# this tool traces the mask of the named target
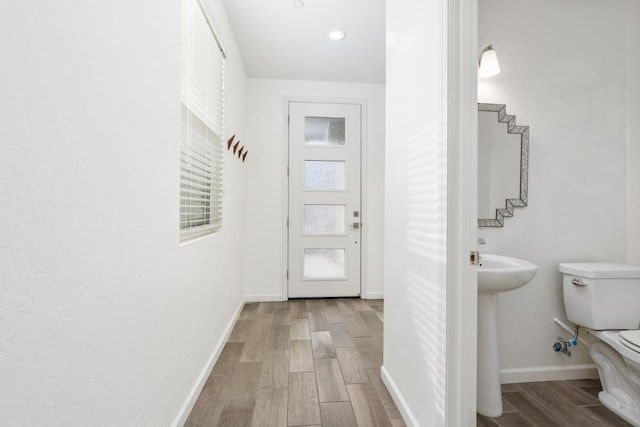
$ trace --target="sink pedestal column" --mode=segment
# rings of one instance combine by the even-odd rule
[[[491,417],[497,417],[501,416],[503,411],[500,380],[499,375],[498,346],[496,316],[497,300],[497,293],[488,293],[480,292],[478,295],[478,350],[477,383],[477,411],[479,414]]]

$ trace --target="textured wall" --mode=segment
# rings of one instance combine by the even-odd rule
[[[247,225],[246,290],[249,298],[276,299],[286,297],[282,295],[285,276],[286,241],[284,237],[286,229],[286,179],[287,145],[285,99],[291,97],[318,99],[357,99],[366,101],[368,114],[363,134],[364,138],[363,154],[367,165],[362,171],[368,183],[363,189],[363,230],[368,240],[364,250],[362,280],[366,282],[370,297],[381,298],[383,290],[382,276],[383,252],[383,220],[384,196],[381,190],[384,184],[384,84],[362,84],[249,78],[247,91],[247,142],[251,148],[250,155],[253,165],[247,178]]]
[[[506,219],[505,228],[479,230],[488,243],[480,251],[511,255],[538,264],[539,270],[533,281],[524,288],[498,296],[498,313],[501,367],[515,372],[504,378],[570,375],[577,365],[591,363],[587,349],[578,347],[571,359],[550,350],[556,336],[566,334],[551,321],[555,317],[565,317],[558,263],[576,261],[626,261],[627,241],[627,213],[625,208],[627,195],[626,153],[627,107],[625,1],[606,2],[593,0],[518,2],[503,0],[482,0],[479,5],[479,49],[491,43],[498,53],[502,71],[500,75],[479,81],[479,102],[506,103],[508,113],[516,115],[519,122],[530,126],[529,207],[516,210],[515,217]],[[579,376],[585,374],[578,369],[573,372]]]
[[[180,2],[90,2],[65,0],[58,2],[4,2],[0,5],[3,94],[0,98],[0,404],[0,425],[170,425],[176,417],[244,296],[242,271],[244,198],[244,168],[232,160],[225,165],[225,222],[221,233],[179,246],[178,240],[179,94],[180,48]],[[226,129],[240,134],[244,73],[217,0],[210,5],[229,54]]]
[[[627,0],[626,26],[627,34],[626,40],[627,64],[627,171],[628,188],[627,190],[628,226],[627,243],[628,247],[627,262],[636,265],[640,265],[640,166],[640,117],[640,51],[637,46],[640,39],[640,27],[637,23],[640,18],[640,3],[633,0]]]

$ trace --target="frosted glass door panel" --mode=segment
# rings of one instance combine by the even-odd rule
[[[303,275],[305,279],[318,279],[345,278],[345,249],[304,249],[304,260]]]
[[[346,186],[346,177],[345,179],[346,166],[345,161],[326,161],[304,160],[304,190],[324,190],[326,191],[345,190]]]
[[[345,229],[345,205],[304,205],[304,234],[344,233]]]
[[[345,145],[345,118],[315,117],[305,117],[305,136],[304,145]]]

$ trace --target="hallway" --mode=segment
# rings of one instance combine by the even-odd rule
[[[383,300],[337,299],[311,299],[246,304],[216,365],[187,421],[186,426],[325,426],[404,426],[401,416],[381,381],[379,371],[382,362]]]

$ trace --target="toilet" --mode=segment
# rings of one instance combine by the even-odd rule
[[[640,267],[611,263],[562,263],[558,268],[563,275],[563,285],[564,303],[568,320],[584,329],[593,337],[590,347],[590,355],[597,367],[603,389],[597,398],[608,408],[635,426],[640,426]]]

